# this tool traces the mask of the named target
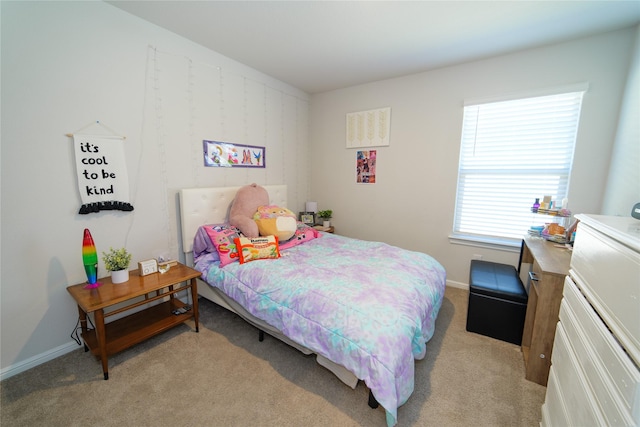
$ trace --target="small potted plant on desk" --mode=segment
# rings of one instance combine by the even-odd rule
[[[112,283],[117,284],[127,282],[129,279],[129,273],[128,269],[132,256],[125,248],[116,249],[110,248],[109,252],[103,252],[103,259],[106,269],[111,272]]]
[[[323,210],[318,212],[318,217],[322,219],[323,221],[323,227],[325,228],[329,228],[330,226],[330,220],[332,216],[332,210]]]

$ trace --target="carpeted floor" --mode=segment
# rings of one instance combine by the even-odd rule
[[[233,314],[207,301],[200,299],[200,332],[196,334],[188,323],[109,358],[109,381],[104,381],[99,361],[81,349],[0,382],[0,424],[4,427],[27,426],[386,426],[383,408],[372,410],[367,405],[368,389],[360,382],[354,391],[342,383],[315,360],[268,336],[259,343],[257,330]],[[518,346],[465,331],[468,291],[448,287],[434,336],[428,345],[426,359],[416,362],[415,390],[408,402],[399,409],[398,426],[537,426],[546,388],[525,380],[522,356]]]

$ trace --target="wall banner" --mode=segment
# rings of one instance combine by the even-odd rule
[[[133,207],[129,202],[129,185],[124,148],[124,138],[120,136],[96,135],[83,135],[73,134],[78,184],[82,205],[78,214],[86,214],[98,212],[102,210],[110,210],[133,211]]]

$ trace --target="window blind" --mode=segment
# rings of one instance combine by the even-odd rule
[[[520,241],[535,220],[530,210],[535,199],[548,195],[560,203],[567,195],[582,101],[584,91],[465,106],[464,111],[454,225],[454,237],[502,239],[505,243]]]

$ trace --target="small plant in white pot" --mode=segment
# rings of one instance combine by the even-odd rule
[[[328,228],[330,227],[330,220],[332,216],[332,210],[322,210],[318,212],[318,217],[322,219],[323,221],[323,227]]]
[[[105,268],[111,272],[112,283],[116,284],[125,282],[129,280],[129,273],[128,269],[132,256],[125,248],[116,249],[110,248],[109,252],[103,252],[103,256],[102,258],[105,264]]]

